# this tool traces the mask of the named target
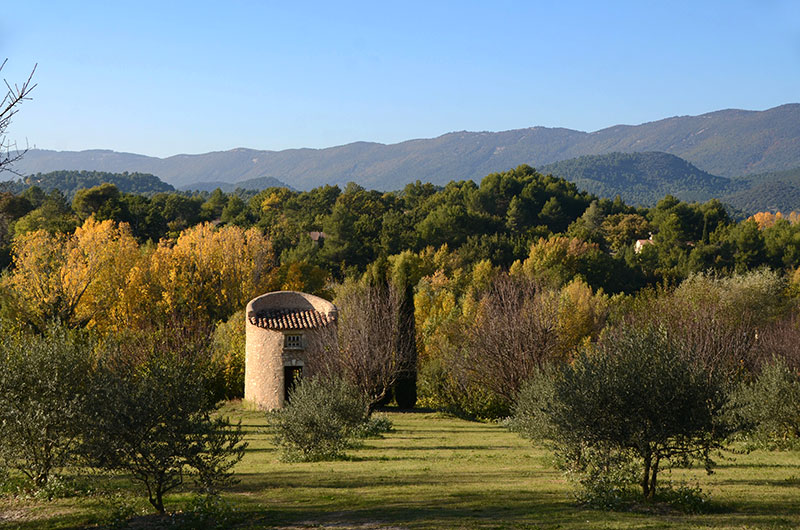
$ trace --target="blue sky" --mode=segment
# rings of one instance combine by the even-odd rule
[[[760,110],[800,100],[800,2],[789,0],[630,2],[625,1],[359,2],[140,1],[66,2],[28,0],[6,5],[0,24],[0,57],[10,59],[1,77],[18,83],[37,62],[33,100],[26,103],[9,129],[9,137],[21,144],[57,150],[110,149],[157,156],[225,150],[237,147],[275,150],[298,147],[326,147],[360,140],[392,143],[414,138],[434,137],[454,130],[495,131],[541,125],[591,131],[621,123],[635,124],[677,115],[698,114],[724,108]]]

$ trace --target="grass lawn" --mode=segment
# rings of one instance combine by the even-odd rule
[[[242,419],[250,446],[237,472],[241,482],[224,497],[238,512],[241,528],[337,529],[462,528],[501,529],[578,528],[800,528],[800,453],[756,452],[720,462],[717,472],[709,477],[702,469],[677,471],[672,478],[699,485],[710,494],[714,512],[700,515],[687,515],[673,511],[655,510],[643,513],[607,512],[579,508],[569,497],[569,486],[549,462],[549,453],[498,426],[450,418],[434,413],[388,413],[396,429],[381,439],[367,440],[362,448],[351,450],[349,460],[318,463],[283,463],[271,442],[264,415],[231,406],[225,411]],[[119,480],[102,489],[115,491],[47,501],[8,496],[0,497],[0,528],[73,528],[106,523],[132,512],[147,513],[149,504],[123,481]],[[167,509],[176,510],[188,504],[191,494],[178,492],[166,498]],[[164,526],[164,519],[136,518],[129,526],[138,528]]]

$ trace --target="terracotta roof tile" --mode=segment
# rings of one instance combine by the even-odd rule
[[[309,329],[313,329],[323,327],[334,321],[334,319],[323,313],[313,310],[279,309],[274,309],[247,318],[251,324],[262,328],[274,330]]]

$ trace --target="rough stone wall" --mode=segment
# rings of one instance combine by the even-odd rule
[[[245,400],[261,410],[281,409],[284,405],[284,366],[303,366],[307,364],[307,359],[322,347],[321,335],[327,331],[310,329],[281,331],[265,329],[251,324],[248,317],[265,310],[279,308],[305,310],[312,309],[330,315],[335,315],[337,309],[331,302],[315,296],[297,292],[286,291],[270,293],[251,300],[245,313],[246,341],[245,364]],[[284,333],[303,334],[304,350],[284,349]]]
[[[246,322],[246,341],[245,400],[264,410],[271,410],[283,407],[283,372],[284,366],[282,355],[284,338],[281,332],[260,328]]]

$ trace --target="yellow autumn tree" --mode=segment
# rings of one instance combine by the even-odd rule
[[[758,225],[761,230],[772,227],[779,219],[785,219],[790,223],[794,225],[800,222],[800,214],[796,211],[791,211],[788,215],[784,215],[780,212],[773,213],[769,212],[758,212],[747,219],[750,220],[754,220]]]
[[[183,231],[174,244],[164,240],[153,253],[151,259],[152,278],[158,283],[161,291],[157,304],[158,310],[165,315],[176,315],[206,317],[213,321],[225,319],[236,311],[242,309],[251,298],[274,288],[274,256],[271,242],[256,228],[245,230],[235,226],[227,226],[217,229],[207,222]]]
[[[557,332],[559,340],[559,348],[562,359],[567,360],[573,358],[576,352],[585,344],[596,339],[605,325],[609,310],[609,298],[600,290],[596,293],[581,278],[576,278],[561,289],[559,295]]]
[[[86,322],[87,326],[103,330],[108,329],[110,322],[109,315],[119,302],[122,293],[127,286],[131,272],[141,261],[140,249],[127,224],[118,225],[110,220],[98,222],[90,218],[74,232],[75,247],[71,250],[70,261],[70,270],[74,270],[78,278],[84,275],[82,281],[87,287],[76,308],[76,316],[80,322]]]
[[[758,212],[749,218],[748,220],[754,220],[758,226],[761,230],[772,227],[776,221],[783,218],[783,216],[781,212],[774,213],[770,212]]]
[[[557,236],[547,239],[541,238],[531,246],[528,258],[523,261],[515,261],[510,268],[510,273],[515,276],[522,276],[539,281],[554,287],[560,287],[566,284],[585,269],[588,263],[601,253],[597,245],[574,238]]]
[[[51,234],[42,230],[22,234],[15,239],[13,245],[13,270],[1,280],[17,319],[41,330],[50,321],[56,319],[69,326],[93,325],[116,304],[118,290],[124,283],[126,274],[138,257],[138,246],[126,224],[118,225],[111,220],[99,222],[90,218],[72,234]]]
[[[159,316],[157,304],[161,297],[161,288],[160,283],[155,277],[152,265],[155,248],[148,244],[139,248],[138,254],[128,270],[124,274],[122,283],[117,288],[117,298],[103,320],[97,320],[97,328],[118,331],[143,329],[154,323],[155,318]]]
[[[454,324],[459,320],[460,310],[457,303],[456,295],[452,290],[449,280],[441,270],[430,276],[423,278],[418,285],[414,300],[415,306],[415,318],[420,358],[421,363],[438,357],[450,348],[450,336],[454,329]]]
[[[418,403],[423,406],[443,408],[451,407],[457,385],[450,368],[451,356],[456,355],[464,338],[464,328],[462,318],[462,313],[454,283],[440,268],[434,273],[424,278],[418,283],[414,299],[416,330],[417,334],[419,375],[418,380]]]

